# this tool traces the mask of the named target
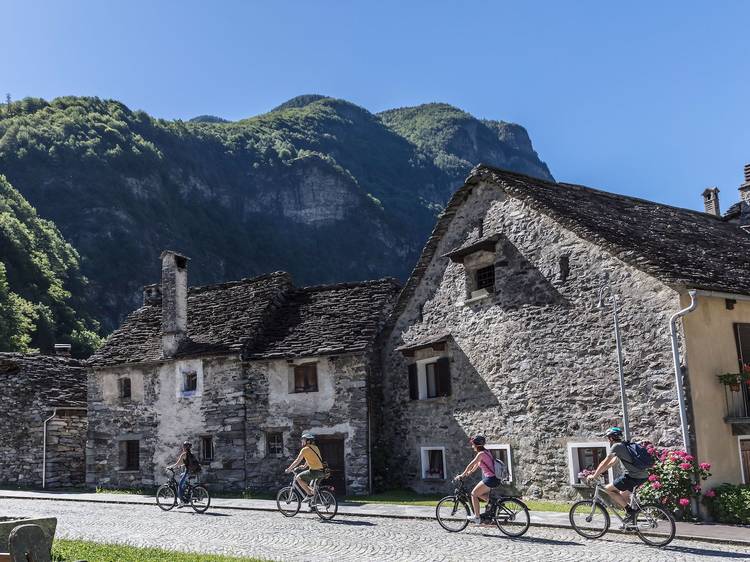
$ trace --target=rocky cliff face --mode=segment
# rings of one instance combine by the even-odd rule
[[[4,108],[0,116],[0,168],[43,217],[52,219],[82,256],[82,271],[91,281],[88,292],[106,332],[115,327],[127,312],[140,304],[140,287],[159,278],[158,255],[163,248],[177,249],[192,257],[191,284],[240,278],[278,269],[290,271],[299,285],[387,276],[407,276],[443,204],[472,165],[481,161],[548,178],[550,173],[533,151],[525,131],[517,125],[480,121],[449,106],[425,106],[376,115],[345,101],[317,96],[301,96],[264,115],[232,123],[205,116],[190,122],[158,120],[113,101],[90,98],[27,99]]]

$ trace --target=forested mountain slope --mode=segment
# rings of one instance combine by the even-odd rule
[[[115,327],[127,312],[140,304],[140,286],[159,279],[158,255],[163,248],[179,249],[191,257],[190,284],[241,278],[278,269],[290,271],[298,285],[409,274],[440,209],[474,163],[482,162],[550,178],[546,165],[538,159],[522,126],[478,120],[448,105],[434,104],[376,114],[342,100],[307,94],[288,101],[269,113],[235,122],[204,115],[189,122],[160,120],[115,101],[67,96],[50,101],[28,98],[4,107],[0,113],[0,170],[44,218],[52,220],[81,256],[81,271],[90,280],[88,310],[102,321],[105,333]]]

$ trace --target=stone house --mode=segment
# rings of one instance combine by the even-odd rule
[[[36,354],[0,353],[0,380],[3,384],[0,397],[0,484],[10,486],[57,488],[83,485],[85,481],[85,446],[87,429],[86,372],[81,362],[66,356],[49,356]],[[69,346],[60,345],[56,348],[69,349]]]
[[[742,363],[750,363],[750,235],[737,225],[734,215],[723,218],[709,196],[705,214],[570,184],[548,182],[480,165],[454,195],[441,216],[397,302],[382,342],[382,404],[376,421],[383,448],[392,452],[380,468],[386,483],[425,492],[448,490],[447,481],[472,459],[467,437],[480,432],[487,434],[490,448],[509,464],[513,485],[525,494],[547,497],[573,497],[581,469],[595,466],[608,452],[604,429],[622,422],[611,299],[617,297],[632,436],[666,446],[683,445],[673,352],[670,343],[670,318],[690,303],[689,290],[696,290],[696,308],[677,321],[679,340],[677,351],[685,393],[688,444],[701,460],[714,463],[711,483],[750,481],[750,419],[748,387],[730,393],[715,375],[738,371]]]
[[[87,484],[96,487],[151,487],[165,479],[163,467],[175,460],[182,442],[188,439],[205,467],[201,479],[219,490],[273,490],[289,479],[282,471],[298,451],[300,434],[310,430],[319,436],[321,449],[332,470],[332,480],[338,491],[356,494],[370,490],[370,374],[373,364],[375,339],[394,303],[399,286],[391,279],[295,289],[288,274],[279,272],[234,282],[187,288],[188,258],[170,251],[162,253],[162,283],[145,287],[143,306],[131,314],[89,361],[88,395],[90,419],[87,449]]]

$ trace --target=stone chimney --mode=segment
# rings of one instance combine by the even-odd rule
[[[719,189],[715,187],[705,189],[701,196],[703,196],[705,212],[719,217],[721,216],[719,202]]]
[[[71,344],[54,344],[54,353],[56,356],[67,357],[71,357]]]
[[[745,164],[744,169],[744,182],[739,186],[740,201],[750,204],[750,164]]]
[[[176,352],[181,341],[185,338],[187,329],[187,266],[188,258],[173,251],[165,251],[161,253],[162,267],[161,297],[162,311],[162,351],[165,358],[173,357]]]

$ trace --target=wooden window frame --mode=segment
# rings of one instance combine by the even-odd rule
[[[746,441],[750,442],[750,434],[747,435],[741,435],[737,436],[737,442],[740,465],[740,481],[746,485],[750,484],[750,479],[746,478],[745,471],[747,470],[750,475],[750,466],[745,466],[742,453],[742,442]]]
[[[215,444],[213,436],[208,435],[204,435],[200,437],[201,441],[201,462],[212,462],[215,458]]]
[[[452,396],[452,384],[450,362],[450,358],[446,356],[440,356],[419,360],[409,365],[407,370],[410,400],[427,400]],[[433,380],[434,394],[430,394],[430,382],[431,374]]]
[[[279,431],[269,431],[265,433],[266,447],[266,457],[272,457],[279,458],[283,457],[284,451],[284,441],[283,432]],[[275,445],[272,444],[272,438],[278,436],[279,440],[278,447],[278,451],[275,451]]]
[[[294,393],[302,393],[319,392],[317,363],[306,363],[293,366],[293,389]],[[300,377],[302,380],[301,384],[298,384]],[[314,382],[310,380],[314,378]],[[310,378],[310,372],[312,375]]]

